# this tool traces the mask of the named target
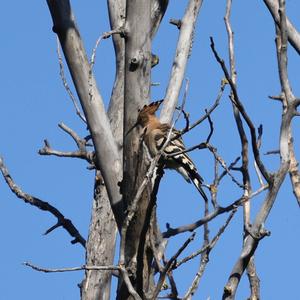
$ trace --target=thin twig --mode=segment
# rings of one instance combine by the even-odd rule
[[[162,234],[164,238],[168,238],[175,235],[189,231],[192,231],[208,222],[209,222],[221,214],[232,211],[240,206],[246,201],[248,201],[256,196],[260,193],[267,189],[268,189],[268,185],[263,185],[265,186],[260,187],[257,191],[253,192],[247,197],[243,196],[229,205],[225,207],[218,207],[212,212],[203,218],[193,223],[175,228],[170,228],[172,227],[168,226],[167,231],[163,232]]]
[[[184,109],[186,102],[188,92],[189,88],[189,80],[190,79],[186,78],[186,82],[185,89],[182,102],[181,106],[179,108],[179,112],[174,122],[173,121],[173,125],[174,127],[177,123],[181,115],[184,111]],[[180,136],[178,134],[178,137],[176,133],[176,136],[172,138],[172,140],[176,139]]]
[[[240,159],[240,157],[238,157],[229,165],[228,170],[231,170],[235,168],[235,166]],[[217,184],[219,184],[223,177],[228,174],[227,170],[225,169],[222,173],[217,179]]]
[[[260,185],[263,186],[264,184],[263,180],[262,175],[258,167],[256,162],[254,160],[254,165],[255,169]],[[258,149],[260,149],[261,145],[262,141],[261,143],[263,131],[263,127],[261,124],[258,129],[258,134],[259,132],[257,144]]]
[[[86,122],[86,120],[84,116],[81,112],[78,104],[76,99],[67,82],[64,71],[63,61],[62,56],[60,50],[60,44],[58,36],[57,38],[57,52],[59,64],[60,72],[60,76],[62,80],[64,86],[73,104],[76,111],[76,113],[85,124]]]
[[[200,282],[200,280],[204,272],[209,259],[209,253],[210,251],[208,247],[201,255],[200,265],[199,266],[198,271],[195,276],[191,284],[186,293],[182,299],[185,300],[190,300],[192,295],[194,294],[198,287]],[[208,223],[206,223],[205,225],[204,223],[203,242],[203,247],[208,246],[210,242],[209,239],[209,230]],[[205,205],[204,216],[205,218],[209,213],[209,205],[208,201],[205,201]]]
[[[173,265],[176,261],[176,260],[179,256],[184,250],[194,239],[196,233],[194,232],[184,243],[178,250],[170,259],[165,266],[163,271],[160,273],[160,277],[159,278],[158,283],[152,296],[152,299],[157,299],[157,297],[159,293],[160,292],[165,279],[166,275],[171,268],[172,270]]]
[[[183,300],[191,300],[192,295],[194,294],[198,287],[200,282],[200,280],[204,273],[205,269],[206,266],[209,260],[207,251],[205,251],[202,255],[199,267],[199,269],[195,276],[191,285],[188,289],[188,290],[182,299]]]
[[[210,244],[205,245],[199,250],[186,257],[180,261],[176,263],[176,264],[173,268],[173,269],[178,268],[178,267],[194,258],[208,250],[211,251],[217,243],[221,236],[222,235],[237,211],[237,209],[233,209],[235,210],[232,210],[225,223],[218,231],[217,233],[209,243]]]
[[[96,55],[96,53],[97,49],[100,43],[103,39],[107,39],[108,38],[114,34],[124,34],[124,29],[123,27],[119,27],[121,28],[114,29],[110,31],[102,33],[98,38],[96,41],[94,48],[93,47],[90,63],[91,72],[95,63]]]
[[[225,88],[227,82],[223,80],[221,82],[221,86],[216,99],[214,103],[210,108],[205,110],[206,113],[198,120],[191,125],[183,129],[180,133],[182,135],[190,131],[200,124],[207,118],[211,115],[213,111],[217,108],[219,104]]]
[[[243,189],[244,187],[243,183],[242,185],[238,180],[237,181],[230,171],[230,169],[231,168],[227,167],[226,163],[221,156],[217,153],[217,149],[209,144],[208,143],[207,147],[211,152],[214,156],[215,158],[220,164],[226,172],[231,179],[238,187]]]
[[[215,48],[215,46],[213,38],[211,36],[211,48],[217,61],[220,65],[229,84],[233,93],[234,98],[232,98],[232,100],[234,99],[234,105],[236,105],[239,111],[243,117],[247,124],[250,130],[251,138],[252,149],[254,154],[254,157],[261,172],[266,180],[270,183],[271,179],[270,175],[261,160],[259,150],[257,147],[257,145],[256,130],[243,105],[240,100],[237,92],[236,87],[230,76],[226,66],[223,59],[221,59]]]
[[[116,34],[124,34],[124,28],[122,27],[115,29],[101,34],[96,41],[94,48],[93,48],[91,57],[90,61],[89,78],[88,77],[89,93],[90,99],[92,102],[93,98],[93,91],[92,93],[94,81],[93,78],[93,68],[95,64],[96,59],[96,55],[97,49],[101,41],[110,37],[111,35]]]
[[[273,155],[276,154],[274,155],[280,154],[280,150],[278,149],[274,150],[271,150],[264,153],[264,155]]]
[[[87,151],[86,147],[88,143],[86,138],[80,138],[76,132],[63,123],[60,123],[58,126],[65,132],[69,134],[75,142],[78,147],[78,150],[74,151],[60,151],[52,149],[48,140],[44,139],[44,147],[37,152],[41,155],[53,155],[59,157],[79,158],[82,159],[86,160],[94,168],[95,165],[94,160],[94,156],[95,158],[94,152]]]
[[[32,263],[28,262],[24,262],[23,264],[37,271],[48,273],[67,272],[86,270],[111,271],[118,271],[122,276],[130,294],[132,295],[135,300],[141,300],[140,296],[138,294],[134,289],[129,278],[128,273],[124,267],[111,265],[109,266],[89,266],[85,265],[77,267],[66,268],[52,269],[45,268],[34,265]]]
[[[41,155],[53,155],[58,157],[77,158],[83,159],[87,161],[92,165],[94,164],[94,156],[93,152],[89,152],[80,150],[74,151],[60,151],[52,149],[48,141],[46,140],[44,140],[44,147],[37,152]]]
[[[169,270],[169,272],[167,274],[170,284],[171,290],[171,294],[169,298],[175,300],[179,300],[178,297],[178,291],[175,280],[173,276],[173,274],[172,270]]]
[[[63,123],[59,123],[58,126],[65,132],[70,135],[75,142],[77,144],[78,148],[85,147],[86,143],[86,140],[79,137],[79,135],[73,130],[69,127]]]
[[[61,268],[57,268],[53,269],[37,266],[29,262],[24,262],[23,265],[27,266],[33,269],[34,270],[47,273],[54,273],[69,272],[85,270],[90,270],[109,271],[120,271],[120,267],[118,266],[110,265],[112,266],[90,266],[86,265],[75,267]]]
[[[120,266],[120,271],[122,275],[124,281],[127,287],[128,291],[133,297],[136,300],[142,300],[141,298],[136,291],[132,285],[132,284],[129,277],[127,270],[122,266]]]

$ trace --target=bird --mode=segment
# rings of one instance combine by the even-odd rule
[[[148,150],[151,157],[154,158],[161,150],[163,148],[161,155],[163,162],[165,168],[174,170],[181,174],[188,183],[192,182],[204,200],[209,201],[202,187],[203,179],[197,170],[196,166],[186,152],[184,152],[186,148],[179,131],[173,128],[171,129],[170,125],[166,123],[161,123],[155,114],[163,100],[159,100],[144,106],[139,112],[137,120],[137,124],[143,128],[144,136],[144,142]],[[167,146],[165,144],[168,139]]]

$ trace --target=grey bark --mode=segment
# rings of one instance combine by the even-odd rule
[[[124,98],[124,76],[125,54],[125,44],[124,37],[118,34],[112,36],[115,53],[116,63],[116,73],[115,80],[111,97],[108,110],[108,114],[111,124],[112,129],[118,148],[120,155],[122,161],[123,134],[123,130]],[[111,29],[115,29],[124,27],[125,19],[125,0],[108,0],[108,7]]]
[[[292,23],[287,18],[287,24],[288,40],[297,52],[299,55],[300,53],[300,34],[296,29]],[[270,12],[273,18],[277,25],[279,25],[280,21],[278,0],[264,0],[265,5],[266,5]]]
[[[98,174],[95,181],[94,199],[93,202],[91,222],[89,232],[89,237],[86,246],[86,265],[91,266],[102,266],[113,265],[115,250],[115,244],[117,228],[111,208],[106,190],[100,175]],[[81,284],[81,300],[110,300],[111,282],[111,271],[86,270],[84,279]]]
[[[285,0],[280,0],[279,2],[280,12],[279,10],[280,20],[279,26],[275,26],[277,34],[276,41],[279,76],[282,90],[282,116],[279,141],[280,147],[280,168],[270,178],[269,185],[269,189],[265,199],[259,211],[251,228],[251,232],[246,236],[241,254],[237,260],[230,275],[227,283],[224,289],[223,300],[231,300],[235,299],[235,295],[241,278],[253,255],[261,239],[269,233],[264,229],[264,225],[276,200],[278,192],[290,168],[290,152],[289,145],[292,137],[291,132],[291,124],[292,120],[295,115],[295,98],[291,91],[287,74],[287,42],[288,38],[287,31],[287,21],[285,13]]]
[[[197,17],[203,1],[201,0],[190,0],[186,10],[184,16],[181,21],[180,32],[170,78],[165,97],[165,100],[162,108],[160,120],[164,123],[170,123],[172,119],[178,100],[179,95],[184,77],[188,59],[191,51],[195,26],[197,19]]]
[[[128,209],[146,173],[146,168],[143,161],[138,158],[140,154],[140,131],[137,127],[131,130],[137,119],[138,109],[150,101],[150,92],[151,48],[150,25],[151,27],[150,10],[150,1],[146,0],[135,0],[127,2],[126,9],[125,38],[125,79],[124,102],[124,143],[123,164],[124,168],[122,188],[122,192],[125,205]],[[126,236],[122,236],[121,239],[125,239],[124,248],[125,258],[125,267],[129,267],[129,273],[136,274],[140,267],[137,261],[138,251],[141,243],[143,243],[142,231],[146,216],[148,198],[144,193],[139,202],[138,209],[132,221],[129,225]],[[123,281],[120,277],[118,292],[118,300],[131,299]],[[140,295],[143,292],[138,279],[139,275],[131,277],[132,285]],[[137,164],[141,161],[141,165]]]
[[[105,186],[101,180],[95,180],[95,187],[91,221],[89,233],[89,237],[87,242],[86,265],[112,265],[114,260],[116,236],[117,228],[110,204]],[[118,149],[120,158],[122,159],[123,129],[124,86],[124,58],[125,48],[124,39],[118,33],[112,36],[115,51],[116,61],[116,72],[115,81],[108,110],[108,116]],[[81,287],[82,300],[109,300],[111,288],[111,272],[87,271]],[[111,29],[116,29],[124,26],[125,16],[125,0],[107,0]]]
[[[151,39],[152,41],[158,29],[164,15],[168,6],[169,0],[152,0],[151,3],[151,31],[150,33]]]
[[[112,100],[109,112],[110,116],[114,114],[115,116],[111,129],[104,109],[103,102],[90,69],[88,61],[70,5],[69,1],[47,1],[53,19],[54,27],[54,31],[58,34],[68,65],[77,92],[87,120],[95,148],[97,160],[97,165],[100,169],[105,181],[105,187],[102,180],[96,180],[95,185],[95,195],[93,203],[91,223],[87,245],[86,260],[86,264],[91,265],[112,265],[113,263],[116,232],[116,226],[114,217],[111,208],[112,207],[120,225],[122,221],[122,206],[120,202],[121,198],[118,185],[122,173],[119,148],[116,142],[120,142],[120,138],[122,135],[122,118],[117,118],[116,116],[122,116],[122,112],[119,108],[122,98],[118,101]],[[111,272],[86,271],[84,280],[81,285],[81,296],[83,300],[101,299],[106,300],[110,298],[110,290]],[[119,138],[115,141],[112,134],[112,129],[115,136]],[[118,86],[115,91],[120,90]]]
[[[108,118],[104,109],[102,98],[98,90],[94,77],[90,74],[91,70],[78,29],[76,25],[75,18],[72,12],[70,4],[68,0],[47,0],[47,1],[54,24],[53,29],[58,35],[77,93],[86,118],[95,148],[96,160],[97,169],[99,168],[104,179],[110,201],[117,223],[121,226],[123,214],[122,203],[118,185],[121,179],[121,164],[117,146],[110,127]]]

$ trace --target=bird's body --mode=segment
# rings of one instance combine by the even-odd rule
[[[187,182],[192,182],[206,202],[207,198],[201,186],[203,179],[199,174],[195,165],[187,153],[183,152],[186,149],[177,129],[173,129],[169,138],[168,137],[170,133],[171,129],[170,125],[165,123],[161,123],[155,115],[155,113],[162,101],[158,101],[145,106],[139,113],[138,124],[144,128],[144,141],[151,156],[155,157],[162,148],[164,146],[163,152],[162,153],[163,161],[165,168],[175,170],[182,175]],[[168,138],[168,145],[164,145]]]

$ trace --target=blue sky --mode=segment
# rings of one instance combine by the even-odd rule
[[[16,183],[25,191],[53,204],[67,217],[71,219],[83,235],[87,237],[90,215],[93,186],[93,172],[86,170],[86,164],[82,161],[39,156],[37,152],[46,137],[54,148],[61,150],[75,150],[74,142],[56,126],[60,122],[64,122],[82,136],[87,134],[85,127],[77,116],[60,79],[56,50],[56,39],[51,30],[52,24],[46,1],[33,1],[30,5],[25,1],[12,1],[3,2],[0,14],[2,43],[1,50],[1,84],[0,153]],[[0,231],[2,242],[0,261],[0,277],[2,282],[1,299],[79,299],[78,283],[82,280],[83,273],[44,274],[33,271],[23,266],[21,262],[28,261],[49,268],[77,266],[84,264],[84,252],[80,245],[71,245],[69,236],[63,229],[59,229],[47,236],[43,236],[44,232],[56,222],[54,217],[26,204],[13,195],[0,177]],[[278,134],[281,109],[279,103],[268,100],[267,95],[277,95],[280,91],[275,51],[273,22],[262,1],[233,1],[232,24],[234,30],[239,94],[255,125],[264,124],[262,152],[278,149]],[[258,273],[261,280],[261,299],[299,299],[300,295],[298,284],[300,262],[297,256],[300,250],[299,236],[300,232],[299,210],[287,177],[266,225],[273,234],[261,242],[256,256]],[[213,36],[220,55],[227,60],[227,38],[223,20],[225,9],[225,0],[204,1],[199,17],[194,45],[186,76],[191,80],[186,108],[192,121],[200,117],[214,101],[223,75],[210,50],[209,36]],[[232,267],[240,252],[242,240],[242,213],[241,209],[212,253],[208,266],[195,299],[220,299],[222,291]],[[201,216],[203,208],[196,191],[176,174],[167,171],[159,190],[158,210],[162,227],[168,221],[173,227],[192,222]],[[161,28],[153,44],[153,52],[160,56],[160,64],[153,69],[152,80],[161,84],[152,88],[152,99],[161,99],[164,95],[170,72],[178,34],[176,28],[167,23],[170,18],[181,18],[187,1],[172,1]],[[86,49],[89,55],[99,34],[109,30],[106,1],[73,1],[73,7]],[[227,88],[220,105],[212,117],[215,124],[215,130],[212,142],[229,165],[240,153],[239,142],[232,115]],[[114,62],[111,40],[105,40],[100,44],[97,54],[95,70],[101,93],[107,106],[114,77]],[[206,182],[210,183],[213,178],[213,161],[207,151],[199,151],[191,154]],[[300,95],[299,73],[300,65],[299,57],[291,47],[289,53],[289,74],[294,93]],[[174,275],[182,292],[188,287],[200,261],[196,259]],[[227,178],[220,190],[220,203],[225,204],[239,197],[240,193]],[[185,137],[186,145],[193,145],[205,140],[208,133],[208,124],[203,124]],[[296,28],[300,29],[300,2],[288,0],[287,11]],[[185,234],[170,242],[168,254],[172,255],[189,235]],[[236,299],[245,299],[248,295],[248,281],[243,277]],[[202,230],[200,229],[185,255],[201,247]],[[270,170],[278,168],[278,157],[264,156],[264,161]],[[295,146],[299,149],[298,131],[300,122],[297,118],[294,122]],[[253,215],[259,209],[264,195],[253,199]],[[225,217],[211,224],[211,237],[215,234]],[[258,187],[257,180],[252,172],[254,189]]]

